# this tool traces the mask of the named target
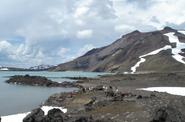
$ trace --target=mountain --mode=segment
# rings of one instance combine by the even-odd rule
[[[0,71],[26,71],[28,69],[14,67],[0,66]]]
[[[0,66],[0,71],[7,71],[10,70],[6,67]]]
[[[72,61],[58,65],[58,66],[51,68],[51,70],[55,71],[78,70],[86,71],[105,72],[133,73],[140,72],[158,72],[185,71],[185,62],[184,58],[185,54],[185,31],[179,31],[169,27],[165,27],[164,29],[156,31],[150,32],[141,32],[137,30],[127,34],[122,37],[111,44],[107,46],[100,48],[93,49],[88,52],[84,55]]]
[[[47,70],[52,67],[54,66],[52,65],[47,65],[41,64],[43,65],[33,66],[35,67],[31,67],[27,70],[41,71],[39,70]]]

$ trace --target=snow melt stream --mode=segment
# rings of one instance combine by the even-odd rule
[[[132,67],[131,68],[131,72],[132,74],[136,72],[136,70],[140,65],[140,64],[145,62],[146,61],[145,57],[157,54],[162,51],[165,50],[171,49],[172,51],[172,57],[177,61],[181,63],[185,64],[185,61],[183,60],[185,57],[181,56],[180,53],[184,53],[182,51],[182,49],[185,49],[185,43],[180,42],[177,36],[176,37],[174,32],[169,32],[171,33],[167,33],[163,35],[168,36],[170,44],[171,43],[176,43],[176,47],[172,47],[171,45],[167,45],[162,48],[156,50],[144,55],[139,56],[140,60]],[[179,33],[181,33],[185,35],[185,31],[179,31]]]
[[[22,122],[25,117],[32,112],[28,112],[26,113],[17,114],[13,115],[3,116],[1,118],[1,122]],[[54,109],[54,108],[59,109],[63,112],[66,113],[67,111],[68,110],[61,107],[57,107],[47,106],[42,106],[41,108],[44,112],[45,115],[47,115],[49,110]]]

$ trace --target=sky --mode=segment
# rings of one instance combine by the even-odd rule
[[[179,29],[185,29],[185,0],[113,0],[0,0],[0,65],[5,66],[28,67],[43,64],[55,65],[72,60],[77,57],[82,55],[89,50],[107,45],[113,42],[125,34],[135,30],[139,30],[145,32],[160,29],[166,26],[170,26]]]

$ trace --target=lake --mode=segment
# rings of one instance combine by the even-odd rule
[[[0,116],[9,115],[18,113],[27,112],[37,107],[43,102],[51,95],[55,93],[66,92],[77,90],[76,88],[47,88],[35,86],[25,86],[9,84],[5,83],[5,82],[10,76],[19,75],[24,75],[28,74],[33,76],[44,76],[54,81],[61,82],[65,81],[69,81],[73,82],[73,80],[67,79],[62,77],[97,77],[100,75],[104,75],[105,73],[84,72],[75,72],[71,71],[61,72],[57,72],[37,71],[0,71]]]

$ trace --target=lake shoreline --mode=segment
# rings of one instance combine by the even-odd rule
[[[185,107],[183,104],[185,101],[185,97],[177,95],[172,95],[167,93],[138,90],[141,88],[165,86],[168,87],[172,86],[181,87],[185,87],[184,81],[185,77],[184,73],[150,73],[148,74],[127,74],[105,75],[98,78],[76,78],[78,85],[82,86],[80,90],[78,91],[66,93],[57,93],[49,97],[42,105],[47,106],[52,106],[63,107],[67,109],[67,113],[62,116],[69,117],[65,122],[71,122],[79,119],[83,117],[87,119],[91,118],[95,121],[96,120],[100,120],[103,122],[105,118],[107,122],[112,121],[118,122],[127,121],[141,122],[158,121],[161,117],[173,121],[177,119],[185,119]],[[160,115],[158,115],[158,111],[162,111]],[[165,114],[169,116],[162,116]]]
[[[32,76],[42,76],[46,77],[50,80],[55,81],[59,83],[66,81],[68,81],[68,79],[62,78],[65,77],[86,77],[84,76],[92,77],[96,77],[101,74],[105,74],[104,73],[76,72],[69,71],[65,72],[56,72],[38,71],[40,72],[34,71],[8,71],[1,71],[0,76],[0,99],[1,97],[0,105],[1,103],[0,110],[0,115],[3,116],[10,115],[18,113],[22,113],[27,112],[37,107],[39,107],[38,105],[42,104],[47,98],[53,94],[63,92],[70,92],[76,90],[77,90],[77,88],[65,87],[67,88],[57,87],[43,87],[37,86],[21,85],[7,84],[5,81],[9,79],[11,76],[18,75],[24,75],[28,74]],[[73,82],[76,80],[73,80],[69,79],[69,82]]]

